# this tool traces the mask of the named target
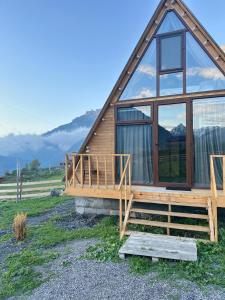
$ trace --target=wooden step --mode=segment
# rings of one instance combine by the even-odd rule
[[[173,229],[185,230],[194,231],[205,232],[209,233],[209,227],[196,225],[183,224],[175,223],[162,222],[145,220],[139,219],[129,219],[128,222],[129,224],[144,225],[156,227],[168,228]]]
[[[126,241],[124,245],[119,249],[119,255],[121,258],[125,258],[125,255],[128,254],[146,256],[156,258],[161,258],[181,260],[190,261],[197,261],[197,249],[196,240],[177,237],[172,236],[168,236],[156,235],[148,233],[138,233],[134,234],[134,232]]]
[[[183,213],[177,212],[171,212],[165,211],[151,210],[139,208],[133,208],[132,207],[131,212],[138,213],[148,214],[155,215],[159,215],[175,217],[180,217],[196,219],[203,219],[207,220],[209,219],[208,215],[200,214]]]
[[[171,199],[167,197],[154,197],[146,199],[139,198],[138,200],[135,196],[135,199],[132,201],[135,202],[139,203],[158,204],[168,205],[181,206],[195,207],[204,208],[208,208],[207,199],[200,201],[195,200],[187,199],[183,200],[186,202],[182,202],[181,197],[178,201],[178,199]]]

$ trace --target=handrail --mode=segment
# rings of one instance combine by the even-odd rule
[[[119,216],[120,234],[122,238],[124,235],[128,218],[132,203],[133,195],[131,192],[131,180],[132,176],[131,171],[131,154],[115,154],[87,153],[83,154],[73,153],[70,156],[66,153],[65,164],[65,174],[66,188],[72,187],[81,189],[94,187],[100,189],[110,189],[118,192],[117,196],[119,200]],[[115,182],[115,172],[116,168],[119,168],[119,175],[118,186]]]
[[[217,204],[218,196],[218,191],[217,187],[215,171],[214,164],[214,160],[219,158],[222,159],[222,179],[223,183],[222,187],[223,191],[223,195],[225,196],[225,155],[210,155],[210,179],[211,191],[212,211],[214,227],[214,233],[216,243],[218,240],[218,231],[217,216],[217,212],[218,202]]]
[[[126,172],[127,174],[128,165],[130,162],[130,156],[129,156],[125,165],[124,170],[121,177],[120,184],[119,182],[118,190],[120,190],[123,183],[123,181],[125,178]]]

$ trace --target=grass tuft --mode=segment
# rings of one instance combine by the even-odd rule
[[[15,233],[16,239],[18,241],[23,241],[25,239],[27,231],[26,228],[27,214],[23,213],[20,213],[16,215],[13,222],[13,229]]]

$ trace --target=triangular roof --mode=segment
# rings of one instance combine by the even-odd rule
[[[86,146],[89,142],[92,136],[96,130],[104,115],[108,107],[116,102],[131,76],[134,70],[148,46],[155,33],[159,27],[166,13],[167,12],[172,10],[176,12],[176,13],[196,39],[199,43],[209,55],[213,61],[222,72],[225,76],[225,54],[219,46],[206,30],[200,23],[189,9],[183,2],[182,0],[161,0],[156,10],[146,28],[120,76],[95,122],[80,149],[80,152],[84,152]]]

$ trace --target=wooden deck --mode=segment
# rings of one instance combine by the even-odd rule
[[[66,194],[71,196],[82,197],[108,199],[117,199],[119,203],[119,215],[120,237],[130,234],[129,226],[135,226],[158,227],[166,230],[167,235],[171,235],[171,232],[178,231],[187,232],[197,232],[206,234],[212,242],[218,241],[217,207],[225,208],[225,156],[212,155],[210,159],[211,189],[193,189],[190,191],[168,190],[162,187],[142,186],[137,186],[131,185],[131,156],[128,154],[114,154],[110,155],[94,154],[73,154],[71,163],[67,155],[66,160]],[[213,161],[222,158],[223,166],[223,189],[218,191]],[[118,179],[119,184],[116,184],[115,175],[116,167],[119,168]],[[185,211],[189,209],[193,211]],[[195,223],[198,219],[198,224]]]
[[[140,186],[134,186],[133,184],[131,191],[133,193],[136,200],[150,200],[153,204],[155,200],[156,203],[169,204],[179,205],[183,206],[187,205],[188,206],[193,205],[191,206],[198,207],[207,206],[207,202],[209,197],[211,197],[211,190],[207,189],[193,189],[190,191],[179,191],[165,190],[167,189],[162,187]],[[66,194],[71,196],[84,197],[96,198],[111,199],[120,199],[120,192],[118,189],[118,185],[105,187],[106,186],[100,186],[94,185],[90,187],[87,184],[82,187],[78,185],[76,187],[70,186],[66,189]],[[219,191],[218,194],[217,206],[225,209],[225,197],[222,191]]]

